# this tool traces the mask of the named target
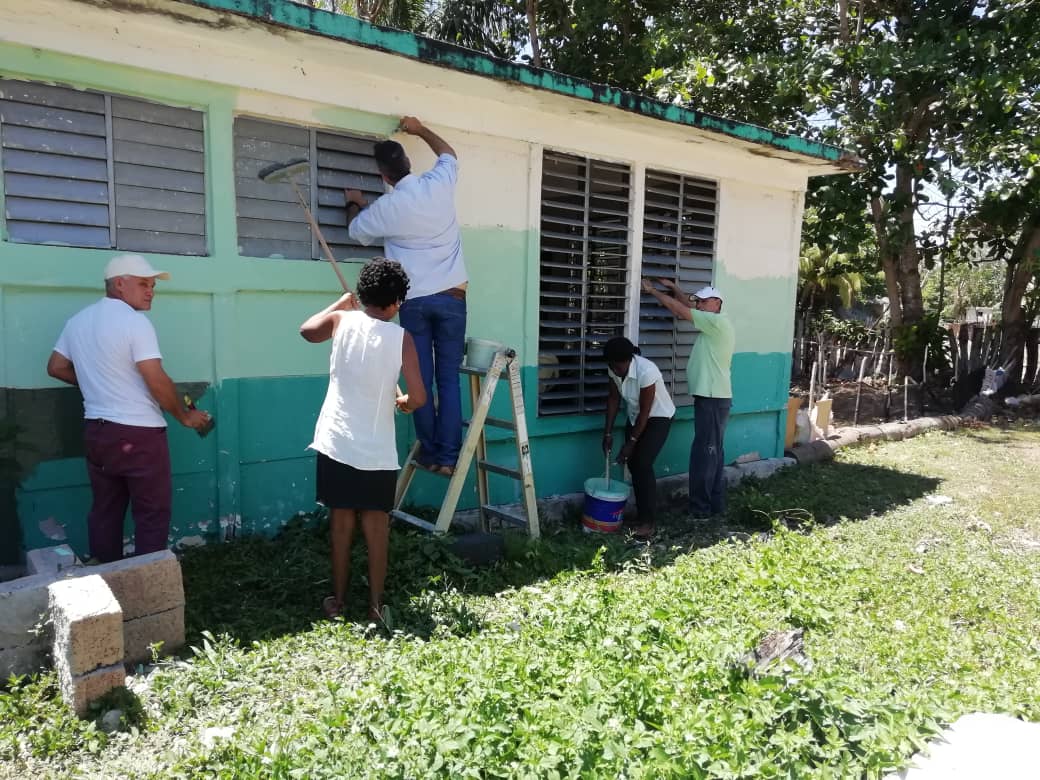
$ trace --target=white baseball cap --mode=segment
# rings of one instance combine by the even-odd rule
[[[104,276],[106,280],[121,276],[132,276],[146,278],[156,278],[165,280],[170,278],[170,274],[165,271],[155,270],[144,256],[136,254],[124,254],[112,258],[106,266]]]
[[[721,301],[723,300],[723,296],[719,290],[711,286],[705,286],[693,294],[693,297],[701,300],[713,298],[717,298]]]

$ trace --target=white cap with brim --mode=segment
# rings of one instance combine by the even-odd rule
[[[112,258],[106,266],[104,276],[105,280],[123,276],[132,276],[146,278],[156,278],[166,280],[170,278],[170,274],[165,271],[155,270],[144,256],[136,254],[124,254]]]
[[[713,298],[717,298],[721,301],[723,300],[723,296],[719,290],[711,286],[707,286],[702,288],[693,294],[694,298],[702,300]]]

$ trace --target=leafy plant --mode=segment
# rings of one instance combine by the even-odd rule
[[[661,535],[649,546],[559,528],[538,541],[509,535],[504,561],[478,570],[453,559],[447,541],[394,529],[390,573],[393,625],[370,631],[362,609],[357,620],[322,621],[317,601],[327,574],[327,544],[319,519],[303,518],[279,540],[246,540],[190,550],[183,560],[192,648],[154,671],[142,699],[149,727],[108,738],[56,702],[52,676],[12,681],[0,698],[0,773],[21,777],[109,776],[129,777],[340,777],[354,771],[375,777],[510,777],[589,776],[737,778],[881,777],[901,766],[944,726],[968,711],[996,711],[1030,719],[1040,717],[1035,681],[1040,675],[1040,605],[1034,597],[1040,562],[1022,543],[1040,538],[1040,523],[1031,510],[1040,499],[1040,483],[1021,479],[1021,464],[1040,454],[1040,427],[1025,423],[1011,429],[929,435],[840,453],[835,462],[787,470],[732,490],[728,518],[709,529],[675,514],[660,518]],[[743,661],[765,634],[802,628],[805,662],[783,661],[750,676]],[[922,498],[937,491],[954,500],[936,507]]]

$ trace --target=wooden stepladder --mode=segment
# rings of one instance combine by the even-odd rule
[[[532,539],[539,536],[539,522],[519,367],[515,351],[508,349],[497,352],[487,371],[462,366],[459,372],[468,377],[472,414],[456,465],[435,524],[419,518],[401,510],[418,466],[415,460],[420,445],[418,440],[410,451],[407,461],[399,476],[392,516],[428,531],[443,533],[449,530],[471,464],[475,464],[482,529],[487,530],[491,518],[526,528]],[[486,429],[488,425],[514,431],[519,468],[513,468],[489,462],[487,456]],[[521,483],[523,515],[503,507],[492,506],[489,502],[488,472],[510,477]],[[513,420],[490,417],[488,413],[497,386],[504,373],[508,373],[508,380],[512,403]]]

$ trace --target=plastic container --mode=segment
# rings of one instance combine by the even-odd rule
[[[585,494],[582,522],[583,528],[586,532],[615,533],[621,530],[623,512],[631,490],[629,484],[612,478],[609,482],[603,477],[595,477],[586,480],[584,484]]]
[[[476,338],[468,338],[466,344],[466,354],[465,365],[469,368],[483,370],[490,368],[496,353],[505,349],[504,345],[499,342]]]

